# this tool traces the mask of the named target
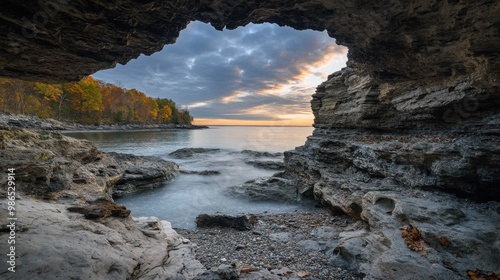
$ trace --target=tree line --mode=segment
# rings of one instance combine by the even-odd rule
[[[105,83],[88,76],[77,82],[73,82],[57,84],[50,84],[6,78],[0,78],[0,111],[18,114],[31,115],[36,115],[43,118],[50,118],[87,124],[159,124],[163,123],[184,124],[191,124],[193,119],[187,109],[178,108],[173,100],[165,98],[154,98],[146,96],[146,94],[135,89],[126,89],[110,83]]]

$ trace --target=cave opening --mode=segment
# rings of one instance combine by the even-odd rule
[[[175,43],[165,46],[161,51],[149,56],[142,55],[124,65],[117,65],[114,69],[103,70],[93,74],[93,78],[129,88],[135,88],[153,97],[168,98],[173,100],[182,107],[188,108],[197,125],[252,125],[275,126],[311,126],[313,117],[310,108],[311,96],[319,84],[326,80],[328,75],[345,67],[347,59],[347,48],[335,44],[335,40],[329,36],[326,31],[300,30],[268,23],[251,24],[231,30],[216,31],[211,25],[194,20],[181,32]]]

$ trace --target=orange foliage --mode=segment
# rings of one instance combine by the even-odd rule
[[[192,118],[187,109],[179,110],[171,99],[152,98],[135,89],[126,89],[112,84],[98,81],[89,76],[78,82],[59,84],[52,84],[36,83],[13,79],[0,78],[0,111],[21,114],[37,115],[41,117],[57,117],[58,119],[93,124],[105,123],[109,124],[118,123],[143,123],[147,124],[158,123],[168,123],[191,124]]]

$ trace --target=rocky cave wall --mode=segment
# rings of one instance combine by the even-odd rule
[[[369,189],[438,189],[480,200],[500,200],[500,154],[499,150],[500,66],[500,2],[493,0],[469,1],[452,0],[444,1],[425,0],[376,2],[359,0],[259,1],[147,1],[78,1],[56,0],[41,2],[7,0],[2,2],[0,13],[0,75],[51,82],[76,80],[85,75],[129,61],[142,53],[151,54],[174,42],[179,33],[190,21],[197,20],[211,23],[216,29],[233,28],[251,23],[271,22],[299,29],[327,30],[338,43],[349,47],[348,68],[329,77],[328,81],[319,86],[312,102],[316,130],[305,146],[287,155],[288,173],[300,182],[301,192],[312,193],[326,203],[357,216],[362,213],[361,196]],[[336,196],[352,197],[346,201],[337,201]]]
[[[0,12],[0,75],[47,81],[75,80],[99,70],[112,67],[117,63],[125,63],[143,53],[148,55],[160,50],[166,44],[174,43],[179,33],[190,21],[197,20],[211,23],[216,29],[233,28],[251,23],[270,22],[302,29],[327,30],[338,43],[349,47],[349,66],[369,72],[371,76],[388,81],[399,80],[452,77],[463,75],[487,76],[499,72],[498,47],[500,43],[498,32],[500,3],[494,0],[468,1],[455,0],[439,1],[432,0],[388,1],[382,3],[362,0],[250,1],[233,0],[201,1],[179,0],[174,1],[132,0],[109,1],[97,0],[81,1],[53,0],[36,2],[7,0],[2,2]]]
[[[476,204],[469,201],[500,201],[500,2],[495,0],[449,0],[369,1],[363,0],[247,1],[233,0],[197,1],[187,0],[165,1],[152,0],[86,1],[50,0],[46,1],[4,0],[0,12],[0,75],[49,82],[76,80],[98,70],[112,67],[117,63],[124,63],[142,54],[151,54],[174,42],[179,33],[191,20],[210,22],[216,29],[233,28],[250,23],[272,22],[298,29],[327,30],[338,43],[349,47],[348,67],[332,75],[318,87],[311,102],[315,129],[305,145],[285,154],[286,170],[278,181],[291,183],[300,193],[313,196],[330,207],[341,210],[365,222],[368,229],[341,233],[329,265],[362,271],[369,279],[465,279],[466,270],[476,268],[499,272],[499,202]],[[411,252],[404,243],[399,227],[410,224],[418,227],[428,246],[423,252]],[[451,245],[443,247],[440,240],[444,235]]]

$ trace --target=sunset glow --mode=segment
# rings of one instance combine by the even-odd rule
[[[198,22],[191,22],[181,33],[175,44],[166,46],[161,52],[149,56],[142,56],[124,66],[120,65],[113,69],[98,72],[93,76],[98,79],[123,85],[128,88],[136,88],[154,97],[169,98],[175,101],[179,107],[187,108],[194,117],[194,123],[201,125],[251,125],[274,126],[312,126],[313,117],[310,107],[310,101],[317,86],[326,80],[328,75],[345,67],[347,59],[347,48],[336,45],[326,33],[308,30],[297,31],[287,27],[280,27],[274,24],[252,24],[232,30],[217,31],[209,25]]]

